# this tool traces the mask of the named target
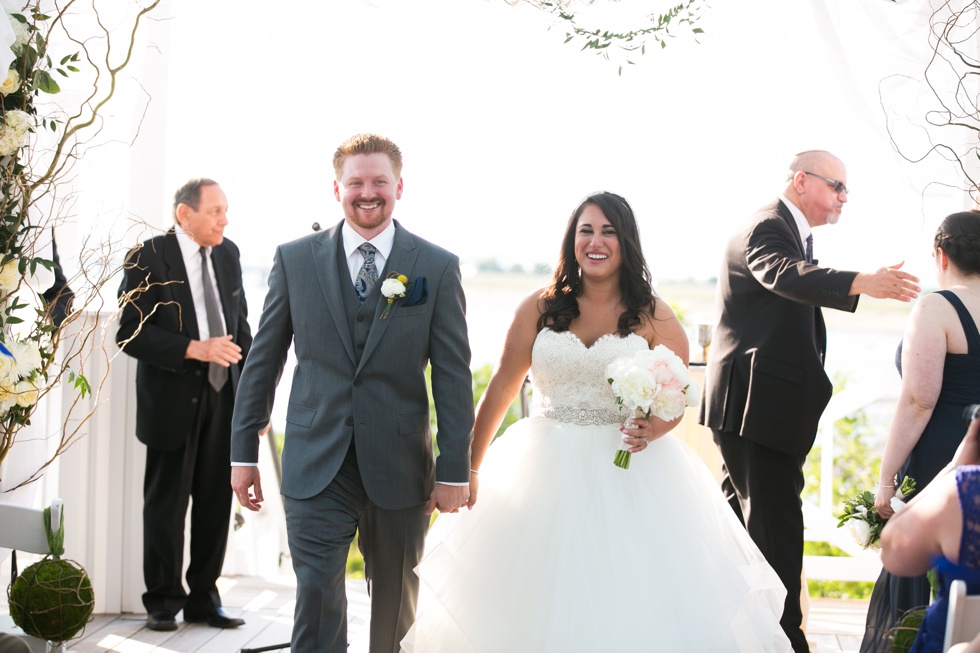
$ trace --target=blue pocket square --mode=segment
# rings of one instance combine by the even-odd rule
[[[427,300],[428,293],[427,284],[427,279],[423,276],[419,276],[412,282],[411,287],[407,292],[401,303],[402,307],[409,307],[424,304]]]

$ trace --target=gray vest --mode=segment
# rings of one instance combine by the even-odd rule
[[[375,310],[380,295],[381,277],[369,294],[364,303],[360,302],[353,283],[347,283],[350,278],[350,273],[342,246],[337,257],[339,267],[338,273],[343,291],[345,313],[352,337],[354,346],[355,358],[359,362],[370,330],[373,324]]]

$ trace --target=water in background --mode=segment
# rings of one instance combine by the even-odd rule
[[[824,311],[828,327],[827,370],[832,379],[846,376],[849,389],[862,396],[877,398],[870,410],[882,419],[888,419],[898,392],[899,380],[894,363],[895,350],[901,338],[910,305],[863,298],[855,314],[829,310]],[[477,274],[463,278],[467,301],[467,317],[474,369],[497,362],[517,304],[531,292],[547,283],[549,277],[529,274]],[[694,326],[699,322],[711,323],[714,319],[714,285],[706,282],[665,282],[657,285],[659,294],[674,307],[683,321],[691,339],[691,362],[700,360]],[[245,291],[250,310],[249,320],[254,333],[257,328],[267,288],[268,269],[249,268],[244,271]],[[273,426],[282,429],[294,362],[291,355],[280,382],[273,413]]]

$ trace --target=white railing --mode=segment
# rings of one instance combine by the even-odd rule
[[[146,449],[135,439],[135,361],[124,355],[117,356],[112,343],[116,324],[110,315],[89,314],[75,326],[77,330],[102,329],[107,337],[92,340],[105,350],[88,355],[83,372],[91,382],[107,374],[101,395],[88,397],[73,409],[74,416],[94,412],[83,428],[83,437],[61,457],[45,480],[45,492],[64,498],[66,517],[66,547],[68,556],[77,560],[87,569],[96,590],[96,613],[142,612],[142,481]],[[877,554],[859,548],[832,515],[840,507],[832,505],[833,459],[833,423],[895,392],[894,383],[850,383],[847,389],[835,395],[824,414],[817,441],[823,453],[819,504],[803,503],[807,539],[831,543],[852,557],[807,557],[805,566],[808,579],[873,580],[881,567]],[[231,535],[225,573],[251,575],[275,574],[283,553],[284,518],[275,498],[275,473],[270,454],[264,448],[267,507],[258,515],[246,514],[245,527]],[[675,431],[702,459],[716,478],[720,479],[722,460],[709,431],[697,423],[697,408],[691,408]],[[67,415],[75,394],[67,389],[61,393],[62,413]],[[703,383],[703,367],[692,366],[692,378]]]

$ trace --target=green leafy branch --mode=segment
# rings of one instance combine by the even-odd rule
[[[648,14],[645,18],[646,24],[626,31],[616,31],[600,28],[591,29],[581,26],[579,16],[570,9],[571,1],[564,2],[544,0],[508,0],[512,5],[521,2],[551,14],[564,23],[567,29],[565,43],[575,42],[582,43],[581,50],[591,50],[609,60],[610,49],[618,49],[626,52],[626,63],[634,66],[636,62],[630,58],[636,54],[645,55],[649,41],[659,45],[660,49],[666,48],[669,39],[675,38],[675,34],[671,32],[671,28],[686,29],[696,36],[705,33],[698,25],[702,9],[707,6],[707,0],[685,0],[661,13]],[[622,75],[622,65],[618,72]]]

